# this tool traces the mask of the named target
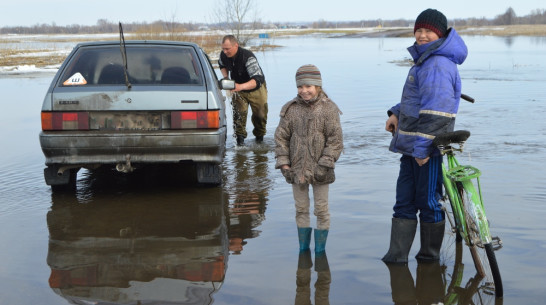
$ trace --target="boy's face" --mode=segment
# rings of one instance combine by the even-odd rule
[[[305,101],[309,100],[313,98],[318,95],[317,87],[313,85],[304,85],[297,87],[298,91],[298,93]]]
[[[422,45],[439,39],[439,36],[434,32],[428,29],[424,28],[420,28],[416,30],[414,35],[415,35],[416,42],[418,45]]]

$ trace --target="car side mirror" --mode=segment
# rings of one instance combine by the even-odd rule
[[[231,90],[235,89],[235,81],[233,80],[227,79],[223,79],[219,81],[219,87],[224,90]]]

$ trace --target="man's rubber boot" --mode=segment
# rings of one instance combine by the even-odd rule
[[[315,229],[314,231],[315,245],[315,254],[324,254],[325,252],[325,247],[329,230],[325,229],[323,230]]]
[[[420,250],[416,256],[416,259],[420,261],[429,262],[439,261],[440,255],[440,251],[444,236],[445,228],[445,220],[437,223],[420,223],[420,232],[421,246]]]
[[[306,227],[302,228],[298,227],[298,231],[299,245],[300,252],[302,251],[309,250],[310,248],[310,243],[312,228],[310,227]]]
[[[392,218],[390,245],[389,249],[386,255],[382,258],[383,262],[388,263],[408,263],[408,255],[411,248],[416,231],[417,221],[416,219],[412,219]]]

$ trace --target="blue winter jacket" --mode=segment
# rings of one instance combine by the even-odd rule
[[[389,150],[418,158],[425,158],[429,156],[438,154],[438,150],[432,146],[432,141],[436,135],[449,131],[453,131],[461,93],[461,82],[457,65],[463,63],[467,55],[467,47],[462,39],[452,27],[446,37],[423,45],[415,44],[408,49],[415,63],[410,70],[404,86],[400,103],[390,109],[388,115],[395,114],[399,120],[398,127],[391,142]]]

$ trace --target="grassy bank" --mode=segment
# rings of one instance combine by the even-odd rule
[[[502,26],[490,27],[492,26],[484,27],[466,27],[456,28],[458,32],[464,35],[494,36],[542,36],[546,37],[546,25],[541,24],[539,25],[518,25]]]
[[[21,39],[10,37],[10,39],[0,39],[0,67],[14,67],[24,65],[33,65],[37,67],[44,67],[58,65],[64,60],[68,50],[45,49],[18,49],[10,46],[21,42],[35,39],[37,43],[74,43],[92,40],[118,40],[117,34],[101,34],[103,35],[75,36],[33,36],[29,37],[21,36]],[[357,29],[309,29],[267,30],[259,32],[269,34],[271,38],[280,38],[289,36],[318,35],[337,37],[372,37],[376,36],[391,37],[410,37],[414,34],[411,28],[367,28]],[[126,39],[191,41],[199,44],[211,58],[216,58],[221,50],[220,46],[222,35],[208,32],[196,33],[161,33],[154,31],[126,34]],[[462,35],[511,36],[546,36],[546,25],[510,25],[512,26],[482,27],[456,27],[457,31]],[[258,47],[254,47],[254,50],[270,49],[280,46],[269,44],[262,44]]]

